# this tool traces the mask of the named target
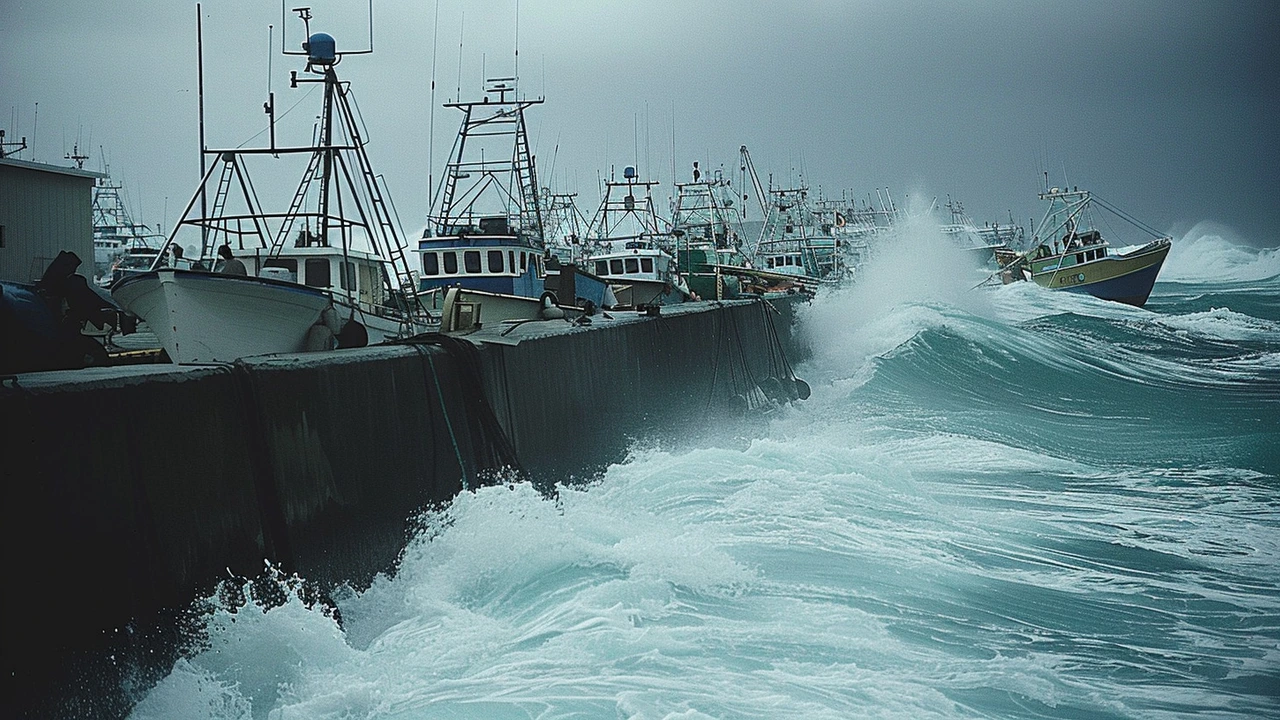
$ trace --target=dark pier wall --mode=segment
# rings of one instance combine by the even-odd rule
[[[119,687],[121,675],[165,671],[174,658],[181,611],[229,574],[248,578],[262,572],[265,560],[325,588],[347,581],[359,585],[393,566],[420,509],[447,501],[466,486],[486,481],[485,470],[518,464],[534,478],[548,484],[591,473],[620,458],[633,438],[664,437],[735,418],[796,393],[784,352],[790,325],[765,302],[709,304],[593,328],[558,325],[510,346],[436,337],[417,344],[248,360],[225,366],[150,366],[22,375],[0,382],[0,453],[5,499],[0,533],[7,575],[2,615],[5,703],[19,717],[114,717],[127,712],[130,700]]]
[[[772,305],[757,301],[735,301],[711,304],[714,310],[690,311],[679,306],[663,308],[661,316],[605,327],[579,328],[511,346],[491,344],[483,347],[485,386],[496,415],[517,450],[522,467],[537,480],[554,483],[593,472],[602,465],[620,460],[632,441],[698,436],[714,432],[734,432],[746,417],[772,403],[796,399],[793,376],[779,336],[790,328]]]
[[[263,570],[265,560],[325,587],[347,580],[358,583],[391,566],[405,541],[414,511],[451,498],[460,488],[461,467],[478,457],[456,358],[438,347],[398,347],[243,362],[223,367],[154,367],[23,375],[0,386],[5,501],[1,537],[8,580],[2,612],[5,696],[32,716],[111,717],[73,692],[92,698],[119,692],[112,680],[133,655],[176,645],[173,637],[135,637],[135,633],[177,633],[176,613],[230,574],[251,578]]]

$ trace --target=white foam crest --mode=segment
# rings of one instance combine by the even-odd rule
[[[1237,342],[1241,341],[1280,342],[1280,323],[1254,317],[1225,308],[1211,308],[1207,311],[1173,316],[1163,316],[1153,319],[1156,323],[1174,330],[1218,340]]]
[[[235,611],[216,606],[206,623],[207,647],[193,656],[178,663],[174,670],[135,707],[131,720],[170,718],[214,719],[264,717],[263,709],[288,701],[298,687],[307,685],[316,674],[352,662],[355,656],[334,620],[320,610],[308,608],[294,595],[285,604],[267,611],[253,601]]]
[[[1256,281],[1280,277],[1280,247],[1256,248],[1242,242],[1228,228],[1212,222],[1200,222],[1174,242],[1160,274],[1160,280],[1182,282],[1221,282]]]
[[[1015,282],[1010,284],[985,288],[999,316],[1009,322],[1022,322],[1055,315],[1072,314],[1111,320],[1147,319],[1152,315],[1151,311],[1121,303],[1099,299],[1086,293],[1055,291],[1044,288],[1033,282]]]
[[[969,270],[974,260],[944,236],[936,219],[930,213],[909,213],[889,238],[882,239],[871,260],[859,268],[856,283],[820,293],[809,306],[800,310],[800,332],[813,350],[812,362],[827,371],[833,378],[853,377],[870,359],[890,351],[924,329],[945,325],[949,308],[960,308],[973,315],[990,315],[990,306],[984,294],[971,290],[982,278]]]

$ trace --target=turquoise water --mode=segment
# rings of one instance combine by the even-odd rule
[[[395,577],[338,598],[342,624],[296,600],[270,610],[210,611],[207,642],[140,700],[133,718],[1069,718],[1280,717],[1280,256],[1195,231],[1177,240],[1148,308],[1137,309],[1021,284],[976,292],[935,253],[929,262],[886,262],[868,269],[857,288],[819,297],[800,320],[815,352],[799,371],[814,387],[810,401],[776,412],[756,439],[708,437],[691,449],[637,448],[595,483],[548,500],[527,486],[481,488],[426,519]]]

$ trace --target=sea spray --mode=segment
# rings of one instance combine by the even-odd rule
[[[990,312],[986,294],[974,288],[985,278],[974,266],[973,258],[945,237],[934,215],[919,208],[904,213],[891,234],[885,237],[868,262],[857,268],[856,283],[824,291],[824,298],[801,310],[799,331],[814,353],[824,372],[839,374],[838,368],[856,371],[865,360],[893,349],[922,328],[945,322],[935,306],[955,306],[980,316]]]
[[[1280,247],[1252,247],[1241,242],[1230,229],[1213,222],[1200,222],[1174,241],[1160,278],[1168,282],[1242,282],[1275,279],[1280,281]]]

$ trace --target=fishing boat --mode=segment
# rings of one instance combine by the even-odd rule
[[[841,279],[845,269],[836,228],[846,225],[844,215],[832,209],[824,215],[811,205],[806,186],[793,188],[770,189],[766,218],[761,234],[755,245],[754,255],[760,267],[777,273],[796,277],[815,285],[825,281],[833,282]]]
[[[943,235],[972,258],[976,265],[988,268],[995,260],[996,254],[1022,245],[1023,229],[1012,222],[1006,225],[987,223],[980,227],[965,213],[962,203],[958,200],[949,197],[945,206],[950,215],[949,221],[941,225]]]
[[[127,272],[146,270],[154,260],[165,238],[162,234],[151,230],[149,226],[134,221],[126,206],[122,193],[123,187],[120,183],[113,181],[109,174],[109,166],[103,165],[103,176],[94,184],[92,200],[94,262],[94,276],[102,284],[109,284]]]
[[[1087,191],[1061,189],[1054,187],[1038,196],[1050,204],[1029,249],[1019,253],[1009,250],[998,250],[999,276],[1004,283],[1029,280],[1049,289],[1090,294],[1101,299],[1119,302],[1141,307],[1146,303],[1172,242],[1171,237],[1160,233]],[[1099,232],[1093,211],[1095,207],[1107,211],[1154,238],[1140,246],[1117,251]]]
[[[675,183],[676,195],[673,206],[670,236],[665,248],[674,255],[691,292],[696,298],[720,300],[738,298],[743,292],[743,284],[736,274],[723,272],[724,268],[749,268],[751,263],[743,251],[743,237],[730,209],[732,201],[730,184],[718,169],[711,176],[704,176],[698,162],[693,162],[692,181]]]
[[[179,221],[147,272],[130,274],[112,285],[112,294],[123,306],[146,322],[174,363],[229,361],[252,355],[349,347],[421,333],[433,327],[431,318],[420,305],[402,240],[383,189],[369,162],[347,82],[340,81],[333,68],[342,57],[328,33],[310,33],[310,11],[302,7],[296,11],[306,26],[305,74],[293,73],[293,87],[307,83],[323,84],[324,97],[317,140],[305,146],[280,147],[275,144],[273,99],[266,105],[272,121],[272,147],[203,151],[214,157]],[[260,207],[249,175],[246,157],[306,156],[310,160],[287,210],[268,213]],[[197,258],[182,258],[179,235],[199,229],[201,250]],[[220,171],[215,188],[209,191],[210,180]]]
[[[609,283],[619,305],[639,308],[685,302],[692,297],[687,284],[677,269],[675,258],[660,246],[660,241],[666,237],[656,212],[651,192],[657,181],[640,179],[635,166],[625,166],[622,181],[605,180],[602,201],[587,230],[588,252],[584,262],[594,275]]]
[[[558,277],[559,286],[548,290],[546,260],[551,257],[545,238],[542,200],[527,132],[525,110],[542,103],[542,98],[520,98],[514,76],[486,79],[483,101],[444,103],[464,114],[427,226],[415,249],[421,260],[419,290],[427,307],[440,312],[442,332],[462,332],[489,324],[534,320],[554,316],[588,301],[598,308],[608,301],[605,283],[576,272]]]
[[[578,265],[582,263],[586,251],[585,232],[589,222],[580,210],[576,201],[577,193],[555,193],[545,186],[541,191],[541,198],[544,220],[544,237],[549,254],[560,263]]]

